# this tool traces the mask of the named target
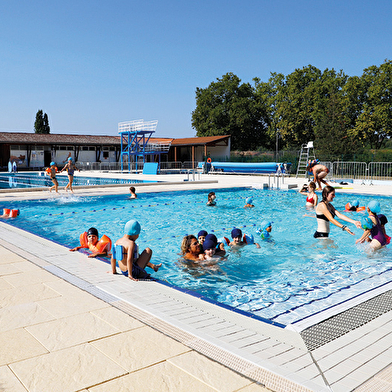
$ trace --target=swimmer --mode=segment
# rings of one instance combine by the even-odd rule
[[[209,206],[215,206],[216,204],[216,197],[215,192],[210,192],[208,195],[208,200],[206,205]]]
[[[138,247],[135,241],[138,239],[141,229],[139,222],[135,220],[130,220],[125,224],[123,237],[122,237],[116,241],[115,245],[121,245],[123,249],[123,259],[116,262],[116,261],[112,255],[111,260],[112,273],[117,275],[117,264],[123,274],[135,282],[139,279],[146,279],[151,276],[145,271],[145,267],[148,267],[157,272],[162,265],[162,263],[158,264],[154,264],[150,262],[152,255],[152,250],[149,248],[144,249],[140,256],[138,252]]]
[[[135,192],[135,187],[131,186],[129,189],[130,193],[130,197],[128,198],[132,199],[136,199],[137,197],[136,193]]]
[[[366,207],[359,207],[359,202],[358,200],[354,200],[351,202],[347,203],[345,207],[345,211],[350,211],[354,212],[358,211],[362,211],[366,210]]]
[[[316,193],[315,194],[316,186],[315,182],[311,181],[308,187],[306,187],[307,191],[303,191],[304,187],[303,189],[301,189],[300,193],[307,196],[306,201],[306,207],[309,208],[315,208],[318,202],[318,197]]]
[[[318,184],[318,190],[322,190],[322,186],[321,183],[326,184],[324,185],[329,185],[324,179],[327,175],[329,173],[329,169],[324,165],[320,164],[319,160],[314,160],[309,162],[308,161],[308,165],[306,169],[309,173],[313,174],[314,178],[313,182]]]
[[[54,185],[53,186],[49,188],[49,192],[50,192],[54,189],[56,193],[60,193],[58,191],[58,187],[59,185],[57,180],[56,177],[57,168],[55,162],[51,162],[50,165],[50,167],[45,171],[45,175],[49,175]]]
[[[94,258],[100,256],[107,256],[110,249],[110,242],[108,242],[107,246],[103,249],[100,251],[97,247],[97,246],[99,242],[98,237],[99,239],[98,231],[96,228],[92,227],[88,229],[87,234],[87,242],[86,246],[81,245],[71,249],[68,250],[71,251],[76,251],[83,248],[87,248],[92,251],[92,254],[88,255],[88,258]]]
[[[209,240],[204,241],[203,248],[204,253],[201,253],[199,257],[200,257],[201,260],[209,260],[216,259],[219,257],[215,256],[216,249],[216,245],[215,242],[211,239],[207,239]]]
[[[215,246],[215,254],[218,256],[225,256],[226,252],[225,250],[224,243],[222,242],[218,242],[218,240],[216,236],[214,234],[210,233],[205,237],[205,241],[209,241],[211,240],[214,242]]]
[[[66,170],[68,174],[68,177],[69,181],[65,188],[66,193],[68,189],[73,193],[72,182],[73,184],[74,171],[77,170],[80,172],[80,171],[72,161],[72,159],[73,158],[69,157],[66,164],[65,165],[60,171],[60,173]]]
[[[242,247],[246,245],[248,245],[248,243],[243,240],[243,237],[241,229],[237,228],[234,228],[231,232],[232,241],[229,244],[230,247],[235,249],[236,248]],[[255,243],[256,247],[260,249],[260,245],[257,243]]]
[[[261,239],[266,239],[270,237],[270,234],[272,230],[272,222],[266,221],[268,220],[263,220],[260,225],[261,226],[257,229],[256,233],[260,235]]]
[[[200,245],[203,246],[203,244],[207,235],[208,235],[208,232],[204,230],[200,230],[198,234],[198,240]]]
[[[389,244],[391,239],[391,237],[387,235],[385,230],[385,226],[388,222],[388,220],[386,216],[382,214],[379,214],[377,215],[380,221],[382,230],[383,230],[384,235],[386,238],[386,243]]]
[[[252,197],[248,197],[247,199],[246,197],[246,203],[244,207],[245,208],[251,208],[255,207],[252,203],[253,200]]]
[[[375,200],[371,200],[367,206],[368,217],[363,219],[362,223],[362,227],[364,231],[363,235],[355,243],[362,243],[366,241],[370,235],[372,239],[370,243],[370,247],[374,250],[380,249],[387,244],[387,240],[384,233],[380,220],[377,214],[380,212],[380,203]]]
[[[202,252],[201,246],[200,245],[197,239],[194,235],[188,235],[183,238],[181,246],[181,251],[183,255],[184,258],[188,260],[198,261],[200,259],[199,256]]]
[[[331,203],[335,196],[335,189],[331,186],[327,185],[322,192],[322,201],[317,205],[316,210],[317,225],[317,230],[314,234],[314,238],[325,238],[329,237],[330,227],[330,223],[331,223],[352,235],[355,235],[347,226],[342,224],[335,219],[335,216],[345,221],[356,225],[356,227],[361,228],[361,223],[352,219],[337,211]]]

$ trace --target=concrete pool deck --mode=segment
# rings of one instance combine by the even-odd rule
[[[184,391],[190,389],[200,391],[363,391],[392,391],[392,312],[383,308],[385,302],[392,302],[389,287],[337,314],[314,327],[321,329],[321,337],[339,329],[343,332],[312,346],[300,332],[264,323],[206,302],[155,282],[134,282],[107,273],[109,266],[79,253],[70,253],[68,249],[0,222],[0,339],[2,349],[0,353],[0,391]],[[261,176],[202,175],[199,181],[182,181],[188,177],[180,174],[160,176],[146,176],[150,180],[156,178],[172,183],[152,185],[136,184],[137,193],[189,189],[223,188],[231,186],[249,186],[262,187],[269,179]],[[390,195],[391,186],[349,184],[336,192]],[[354,311],[364,303],[381,297],[380,301],[369,305],[374,317],[345,330],[342,324],[349,319],[360,317]],[[0,203],[5,205],[12,200],[48,197],[48,192],[13,192],[0,193]],[[128,193],[128,186],[75,189],[77,195],[115,193]],[[286,178],[282,187],[303,184],[304,179]],[[100,174],[113,177],[111,173]]]

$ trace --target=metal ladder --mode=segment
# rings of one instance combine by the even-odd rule
[[[296,178],[300,176],[305,176],[303,177],[307,178],[308,174],[306,170],[307,164],[308,166],[308,161],[311,160],[315,159],[315,155],[314,150],[313,141],[311,141],[306,144],[301,145],[301,150],[297,169]]]

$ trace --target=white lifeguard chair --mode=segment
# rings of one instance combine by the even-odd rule
[[[307,143],[302,145],[298,164],[297,169],[296,178],[300,177],[298,176],[303,176],[307,177],[308,175],[306,168],[308,164],[308,161],[311,160],[316,159],[314,151],[314,148],[313,141],[311,141]]]

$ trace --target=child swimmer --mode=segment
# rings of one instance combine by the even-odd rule
[[[135,220],[130,220],[125,224],[123,237],[122,237],[116,241],[115,245],[121,245],[123,248],[123,256],[122,260],[116,262],[115,258],[112,256],[111,261],[112,273],[117,275],[117,263],[123,275],[124,275],[135,281],[139,279],[145,279],[151,276],[145,271],[145,267],[149,267],[157,272],[162,265],[162,263],[158,264],[153,264],[150,262],[152,255],[152,249],[146,248],[139,256],[138,247],[135,241],[136,241],[139,236],[141,229],[139,222]]]

